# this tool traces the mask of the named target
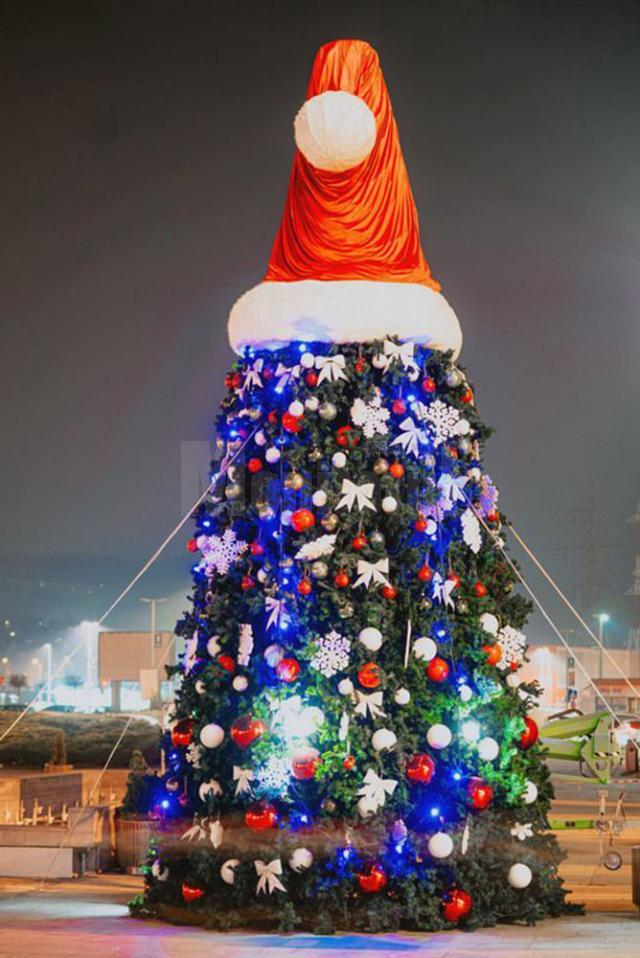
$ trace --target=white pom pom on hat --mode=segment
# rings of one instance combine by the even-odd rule
[[[297,147],[312,166],[325,171],[340,172],[353,168],[365,160],[373,148],[376,138],[376,120],[370,109],[361,98],[348,92],[339,90],[325,92],[311,98],[304,103],[294,120],[294,133]]]

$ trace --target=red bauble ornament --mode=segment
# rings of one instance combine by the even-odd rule
[[[336,443],[343,448],[354,448],[360,443],[360,435],[349,425],[346,425],[338,428],[336,435]]]
[[[290,433],[295,434],[300,431],[302,423],[302,417],[297,417],[286,411],[282,416],[281,423],[284,430]]]
[[[352,755],[350,755],[345,757],[342,764],[344,769],[348,771],[352,770],[355,765],[355,757]]]
[[[367,363],[364,357],[358,357],[354,365],[356,373],[361,374],[366,370]]]
[[[266,730],[266,727],[262,721],[249,715],[243,715],[234,721],[231,727],[231,737],[235,744],[241,749],[245,749],[251,745],[254,741],[262,736]]]
[[[443,897],[443,914],[446,921],[454,923],[469,913],[473,904],[471,896],[466,892],[462,890],[453,888]]]
[[[502,654],[501,646],[498,643],[494,644],[486,645],[482,647],[487,657],[487,665],[493,666],[497,665],[501,658]]]
[[[409,761],[406,767],[406,775],[409,780],[416,783],[427,784],[431,781],[435,771],[435,762],[429,754],[424,753],[420,753],[413,756]]]
[[[186,547],[189,552],[194,553],[198,551],[197,542],[195,538],[191,538],[187,540]]]
[[[274,371],[273,367],[269,366],[265,366],[262,371],[262,378],[266,380],[266,381],[270,381],[273,377]]]
[[[406,403],[401,399],[395,399],[392,404],[392,411],[394,415],[400,416],[405,414],[407,410]]]
[[[236,664],[234,659],[232,656],[225,654],[221,654],[217,656],[217,662],[221,668],[230,673],[235,672]]]
[[[390,601],[396,600],[397,595],[397,590],[393,585],[389,584],[382,587],[380,591],[382,597]]]
[[[276,827],[278,820],[278,814],[275,806],[269,803],[258,803],[248,808],[245,813],[244,820],[246,826],[255,831],[264,831]]]
[[[263,466],[262,460],[256,457],[249,460],[247,465],[248,469],[252,474],[256,474],[262,470]]]
[[[315,524],[315,517],[312,511],[306,508],[302,508],[295,511],[291,516],[291,526],[296,532],[300,533],[310,530]]]
[[[402,478],[405,474],[405,468],[402,463],[398,462],[393,462],[389,467],[389,473],[392,477],[397,479]]]
[[[422,390],[426,393],[430,394],[436,392],[436,384],[435,380],[431,377],[426,377],[422,382]]]
[[[181,891],[183,899],[186,903],[189,903],[198,900],[203,897],[205,893],[204,889],[191,885],[187,883],[183,883],[181,887]]]
[[[282,658],[275,667],[276,674],[280,680],[289,683],[293,683],[299,676],[301,668],[299,662],[293,658]]]
[[[373,689],[379,687],[381,681],[379,667],[373,662],[368,662],[359,670],[357,675],[359,683],[366,688]]]
[[[293,756],[291,764],[292,774],[295,779],[301,781],[313,779],[320,763],[320,756],[316,749],[311,749],[310,751]]]
[[[335,585],[339,588],[346,588],[350,583],[350,578],[348,574],[345,570],[339,570],[339,572],[335,575],[334,579]]]
[[[305,377],[305,381],[307,385],[312,388],[318,385],[318,374],[314,371],[309,371]]]
[[[252,556],[257,557],[264,555],[264,547],[259,541],[254,541],[250,546],[250,552]]]
[[[377,893],[384,889],[388,881],[387,873],[381,864],[375,863],[370,865],[366,866],[357,873],[358,881],[361,889],[367,893]]]
[[[468,387],[465,389],[460,397],[461,401],[466,404],[472,404],[474,400],[474,395],[472,389]]]
[[[486,596],[488,591],[485,585],[478,579],[473,585],[473,591],[476,596],[480,598]]]
[[[306,596],[310,595],[313,590],[313,586],[311,580],[308,578],[303,578],[298,582],[297,587],[297,592],[301,595]]]
[[[530,749],[536,742],[539,736],[539,729],[537,723],[531,718],[527,716],[524,720],[525,724],[525,728],[520,737],[518,744],[521,749]]]
[[[496,509],[487,514],[486,518],[489,522],[494,523],[499,521],[500,517],[499,513]]]
[[[418,579],[423,582],[430,582],[433,577],[433,572],[428,564],[423,564],[418,571],[417,574]]]
[[[469,801],[472,807],[477,810],[485,810],[493,800],[494,794],[492,787],[481,779],[475,777],[470,779],[467,789]]]
[[[427,531],[428,525],[428,521],[424,516],[420,515],[416,520],[414,524],[414,528],[416,532],[423,533]]]
[[[241,584],[242,589],[246,591],[252,589],[255,585],[255,581],[250,575],[246,575],[242,577]]]
[[[190,718],[183,718],[176,722],[171,731],[171,741],[173,746],[178,747],[187,747],[192,743],[194,720]]]
[[[360,551],[365,548],[367,544],[367,540],[363,533],[359,533],[353,538],[352,542],[352,546],[355,550]]]
[[[448,678],[450,670],[448,663],[443,659],[437,656],[428,663],[425,671],[430,680],[437,682],[444,682]]]
[[[268,421],[271,425],[277,425],[278,421],[278,415],[277,410],[273,410],[269,412],[267,417]]]

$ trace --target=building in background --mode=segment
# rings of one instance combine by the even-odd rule
[[[542,718],[573,706],[585,713],[596,711],[604,707],[581,668],[580,663],[605,697],[609,705],[617,712],[640,712],[640,650],[612,648],[606,650],[624,675],[628,676],[632,684],[637,690],[637,698],[633,693],[613,664],[605,657],[602,662],[602,674],[600,674],[601,661],[599,649],[595,647],[573,647],[570,655],[563,646],[546,646],[531,645],[527,652],[529,660],[519,673],[525,681],[538,680],[544,690],[539,706]]]
[[[159,704],[160,700],[172,697],[173,683],[165,681],[165,666],[175,665],[177,652],[174,634],[169,631],[102,631],[99,636],[98,653],[99,684],[111,686],[111,707],[113,711],[144,708],[152,704]]]

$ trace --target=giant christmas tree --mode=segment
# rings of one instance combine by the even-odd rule
[[[150,805],[162,822],[135,912],[226,927],[243,925],[330,930],[435,929],[458,923],[470,926],[556,915],[567,908],[556,868],[560,855],[545,826],[551,790],[529,709],[535,704],[536,686],[522,685],[517,673],[525,655],[527,603],[514,592],[515,576],[497,542],[501,526],[496,489],[481,467],[481,451],[488,431],[476,412],[473,388],[456,360],[461,346],[460,325],[430,272],[420,245],[417,218],[386,87],[375,51],[361,41],[337,41],[318,51],[305,104],[294,122],[297,148],[283,220],[264,281],[240,299],[230,315],[230,342],[242,357],[230,373],[218,423],[218,444],[224,449],[225,477],[195,518],[192,609],[177,626],[187,650],[177,670],[183,677],[164,744],[169,771],[152,783]]]

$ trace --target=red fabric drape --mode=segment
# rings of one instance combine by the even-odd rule
[[[282,222],[272,250],[265,281],[328,280],[347,280],[360,279],[424,284],[439,291],[440,285],[432,276],[420,245],[418,218],[400,145],[397,128],[377,53],[365,41],[339,40],[322,46],[315,59],[307,92],[307,99],[329,90],[343,90],[358,96],[367,104],[376,119],[377,135],[374,147],[367,159],[352,169],[337,173],[315,169],[297,149],[295,156]]]

